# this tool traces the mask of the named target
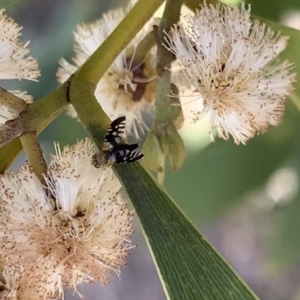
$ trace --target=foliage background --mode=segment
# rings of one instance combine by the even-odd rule
[[[300,123],[299,112],[292,102],[288,101],[285,118],[280,126],[271,129],[264,135],[255,137],[245,146],[235,146],[232,141],[225,142],[218,139],[215,143],[209,143],[205,121],[193,126],[188,118],[181,132],[187,144],[187,159],[181,170],[174,174],[168,171],[166,177],[166,189],[184,211],[215,246],[227,259],[261,299],[272,300],[300,299],[300,291],[298,283],[300,279],[300,217],[299,181],[300,171]],[[49,1],[35,0],[4,0],[0,2],[7,9],[7,13],[23,26],[23,40],[31,40],[32,55],[37,58],[40,64],[42,75],[40,83],[22,82],[1,82],[1,86],[12,89],[25,89],[37,99],[45,95],[57,87],[56,72],[59,59],[63,57],[70,59],[72,55],[73,43],[72,32],[77,23],[95,21],[104,12],[119,5],[125,5],[128,1],[118,0],[105,1],[99,0],[53,0]],[[134,241],[139,247],[131,252],[127,267],[122,270],[122,281],[114,275],[109,287],[87,286],[82,288],[82,292],[90,299],[134,299],[165,300],[164,294],[137,221]],[[289,25],[300,28],[300,0],[251,0],[252,12],[257,16],[280,22],[294,22]],[[79,123],[63,114],[52,123],[39,137],[46,155],[53,151],[52,141],[59,141],[63,144],[70,144],[87,135]],[[23,154],[14,164],[13,169],[25,158]]]

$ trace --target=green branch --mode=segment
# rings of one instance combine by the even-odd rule
[[[70,99],[82,124],[90,135],[99,149],[101,150],[104,139],[107,130],[111,122],[110,120],[104,112],[94,96],[95,87],[89,82],[83,79],[75,77],[72,81],[70,88]]]
[[[25,108],[27,104],[24,100],[9,92],[3,88],[0,87],[0,107],[2,106],[16,113],[17,114]]]
[[[162,19],[158,29],[157,38],[157,74],[158,74],[155,106],[156,104],[156,123],[164,123],[169,121],[168,113],[170,109],[171,105],[169,97],[170,93],[171,81],[171,74],[170,70],[171,64],[175,59],[174,55],[163,46],[165,32],[169,32],[171,26],[179,21],[180,16],[180,12],[183,1],[179,0],[175,1],[168,0],[166,4]]]
[[[30,166],[32,167],[35,174],[44,185],[45,181],[43,175],[47,173],[47,164],[45,159],[40,145],[37,136],[36,132],[29,132],[21,135],[20,139],[23,147],[27,155],[29,162]]]
[[[66,83],[50,94],[44,97],[38,101],[32,104],[28,105],[18,118],[10,122],[10,126],[20,126],[19,135],[21,135],[21,129],[25,132],[35,131],[39,134],[59,115],[68,104],[67,99],[68,83]],[[16,138],[6,145],[0,148],[0,174],[5,172],[5,171],[19,154],[22,149],[22,145],[20,141],[20,138]]]
[[[8,144],[0,148],[0,174],[2,174],[6,171],[16,158],[22,150],[22,145],[20,139],[21,138],[16,138]]]

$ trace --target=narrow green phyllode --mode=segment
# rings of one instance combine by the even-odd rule
[[[126,190],[139,218],[144,234],[157,268],[164,289],[168,299],[179,300],[253,300],[258,298],[248,287],[243,281],[219,255],[216,251],[194,227],[175,204],[165,191],[159,188],[148,173],[142,168],[140,164],[121,165],[114,167],[118,176]]]

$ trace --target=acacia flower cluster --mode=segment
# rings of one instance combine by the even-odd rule
[[[203,108],[197,115],[204,115],[208,113],[212,129],[215,129],[220,137],[227,140],[231,134],[236,144],[245,143],[256,134],[265,132],[269,125],[276,125],[280,123],[284,112],[286,98],[292,91],[296,76],[292,71],[293,65],[287,61],[280,63],[276,61],[277,56],[285,49],[288,38],[274,32],[264,24],[250,20],[250,6],[233,7],[222,4],[210,5],[204,3],[195,15],[188,15],[180,22],[173,27],[170,33],[166,35],[165,47],[175,55],[189,83],[202,102]]]
[[[77,286],[85,282],[107,284],[111,271],[115,271],[119,276],[119,268],[125,264],[125,258],[131,248],[132,220],[132,213],[128,211],[126,203],[119,192],[121,185],[110,167],[97,169],[92,166],[91,159],[97,148],[87,139],[70,147],[66,147],[61,151],[59,145],[55,144],[56,154],[52,156],[45,179],[45,187],[41,183],[28,165],[21,166],[18,171],[0,176],[0,259],[3,269],[2,273],[5,283],[5,288],[0,291],[0,299],[44,299],[54,297],[63,297],[63,289],[70,288],[78,293]]]
[[[5,10],[1,9],[0,12],[0,34],[1,38],[0,43],[1,44],[0,51],[0,79],[24,79],[36,81],[40,74],[37,61],[29,55],[29,48],[28,50],[29,41],[24,44],[23,45],[19,39],[22,28],[12,19],[5,15]],[[10,108],[3,105],[0,100],[0,124],[5,122],[6,120],[11,119],[17,116],[17,112]],[[11,92],[28,102],[32,102],[32,97],[25,92],[15,91]]]
[[[143,30],[134,38],[128,46],[116,59],[98,83],[95,93],[96,98],[107,115],[113,120],[120,116],[125,115],[127,120],[127,125],[126,135],[132,134],[138,138],[140,133],[143,133],[147,127],[143,117],[144,114],[152,111],[155,101],[156,73],[156,46],[149,49],[142,55],[136,52],[139,45],[148,33],[152,30],[156,20],[153,21],[145,25]],[[105,40],[112,32],[127,14],[130,9],[119,8],[103,15],[102,19],[96,22],[89,24],[83,24],[78,26],[74,33],[75,45],[75,49],[76,53],[72,65],[63,58],[60,62],[60,67],[57,73],[58,79],[60,83],[65,82],[88,58]],[[69,113],[71,117],[77,117],[74,107],[69,106]]]

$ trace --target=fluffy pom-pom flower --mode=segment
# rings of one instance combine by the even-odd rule
[[[132,246],[130,240],[132,232],[132,214],[128,210],[126,203],[119,192],[121,185],[110,167],[97,169],[92,166],[91,161],[96,148],[88,139],[70,147],[65,147],[62,151],[56,143],[56,155],[52,156],[45,180],[47,185],[43,186],[28,165],[22,167],[16,172],[0,176],[0,246],[0,258],[4,268],[3,275],[6,282],[13,278],[14,284],[5,292],[14,295],[23,294],[28,295],[34,292],[43,298],[50,297],[62,297],[64,288],[71,288],[77,291],[77,285],[86,282],[107,284],[111,270],[120,273],[119,267],[125,265],[125,258]]]
[[[127,125],[126,135],[132,134],[139,138],[139,133],[143,133],[147,127],[142,114],[151,112],[154,107],[155,98],[156,76],[156,58],[155,51],[156,47],[151,48],[144,56],[136,55],[136,51],[138,46],[143,39],[153,28],[155,20],[145,25],[143,29],[121,53],[116,59],[98,83],[95,93],[96,98],[107,115],[113,120],[122,115],[126,115]],[[76,53],[72,65],[64,59],[61,59],[59,68],[57,74],[59,82],[62,83],[68,79],[106,39],[117,26],[127,13],[129,9],[120,8],[104,14],[102,18],[98,21],[88,25],[84,24],[78,26],[74,33],[75,45],[75,49]],[[77,117],[74,108],[70,106],[69,111],[70,116]]]
[[[189,15],[180,23],[174,26],[170,34],[166,36],[166,47],[175,54],[191,86],[199,96],[202,101],[203,109],[197,115],[208,114],[212,128],[217,130],[219,136],[227,140],[231,134],[236,144],[245,143],[257,133],[262,133],[266,131],[269,125],[277,125],[281,120],[284,112],[286,97],[291,93],[296,76],[291,70],[293,65],[288,62],[277,63],[276,59],[286,46],[288,38],[275,33],[265,25],[250,19],[250,5],[247,10],[244,4],[240,8],[219,4],[215,6],[204,3],[194,16]]]

